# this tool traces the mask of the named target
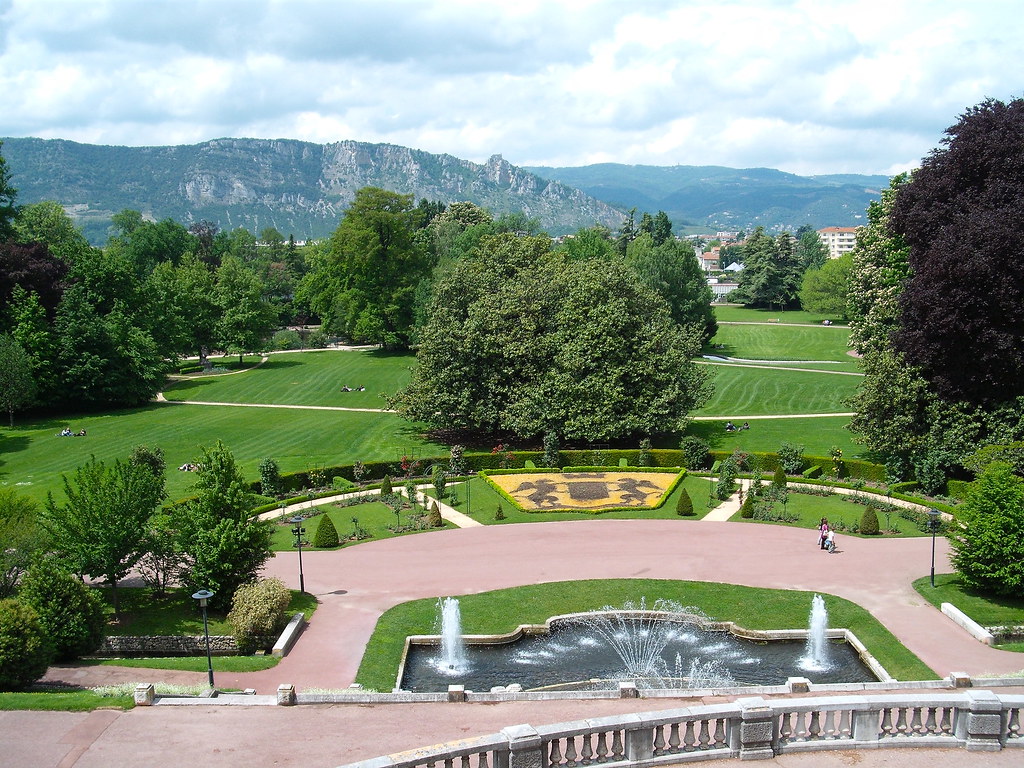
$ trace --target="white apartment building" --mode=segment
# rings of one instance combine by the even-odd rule
[[[830,258],[837,258],[842,255],[851,251],[856,246],[856,233],[858,228],[854,227],[828,227],[817,230],[819,237],[828,249]]]

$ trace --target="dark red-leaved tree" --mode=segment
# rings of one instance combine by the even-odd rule
[[[1009,400],[1024,394],[1024,99],[1005,103],[991,99],[968,110],[957,124],[948,129],[942,146],[931,153],[898,194],[892,216],[893,231],[903,235],[910,248],[909,261],[912,271],[901,298],[902,324],[893,341],[911,363],[919,365],[939,396],[950,401],[966,400],[976,405]]]
[[[15,286],[20,286],[27,292],[38,294],[41,303],[50,313],[59,302],[65,287],[63,281],[68,269],[66,264],[51,254],[46,246],[41,243],[18,244],[12,241],[0,242],[0,310],[10,299]]]

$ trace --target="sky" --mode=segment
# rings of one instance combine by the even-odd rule
[[[288,138],[324,143],[348,140],[396,144],[481,162],[496,153],[518,166],[577,166],[607,162],[637,165],[711,165],[777,168],[798,174],[893,173],[914,168],[965,110],[989,97],[1006,101],[1024,96],[1024,13],[1019,0],[757,0],[702,2],[676,0],[0,0],[0,136],[60,138],[89,143],[138,146],[195,143],[219,137]]]

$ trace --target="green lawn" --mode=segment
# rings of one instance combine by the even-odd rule
[[[10,692],[0,693],[0,710],[72,711],[77,712],[90,711],[100,708],[117,708],[126,710],[134,707],[133,697],[129,695],[111,696],[104,696],[90,690],[80,691]]]
[[[155,598],[151,590],[144,588],[123,588],[118,590],[120,609],[120,620],[116,623],[109,623],[105,631],[107,635],[202,635],[204,630],[202,613],[197,603],[188,593],[179,590],[171,590],[165,598]],[[308,620],[318,605],[316,598],[309,594],[292,590],[292,600],[288,609],[291,613],[302,611]],[[233,633],[225,614],[210,610],[207,617],[210,635],[229,635]],[[107,608],[108,615],[113,619],[113,612],[109,588],[98,588]]]
[[[687,434],[699,436],[707,441],[713,450],[733,450],[774,452],[785,442],[804,446],[804,454],[815,456],[827,456],[832,445],[840,447],[846,457],[856,457],[862,453],[864,447],[854,442],[852,433],[844,427],[849,423],[849,417],[816,417],[818,418],[767,419],[750,421],[750,430],[725,432],[725,419],[710,421],[693,421],[687,428]],[[659,443],[657,447],[670,448],[676,445]]]
[[[551,583],[459,596],[464,634],[491,634],[512,632],[519,624],[540,623],[555,615],[586,611],[646,598],[648,604],[661,597],[699,608],[714,620],[731,620],[746,628],[760,630],[806,628],[812,592],[761,589],[716,583],[638,579],[628,580],[592,580]],[[394,686],[405,637],[414,634],[437,634],[437,598],[430,598],[399,604],[381,616],[367,647],[355,680],[370,689],[388,691]],[[823,594],[829,613],[829,625],[851,629],[891,674],[901,680],[937,679],[937,675],[916,657],[862,607],[841,598]]]
[[[274,354],[260,368],[242,373],[217,377],[206,377],[179,381],[165,390],[167,400],[194,400],[218,402],[304,405],[369,408],[386,408],[387,404],[380,393],[394,394],[408,383],[415,358],[409,354],[395,354],[379,351],[347,351],[328,350],[317,352]],[[364,386],[366,391],[342,392],[344,385],[353,388]]]
[[[850,501],[850,497],[844,495],[820,496],[793,492],[791,488],[785,508],[785,512],[799,516],[796,521],[789,523],[780,522],[768,523],[756,520],[743,520],[738,514],[731,519],[739,522],[782,525],[812,529],[817,529],[821,518],[825,517],[845,535],[860,535],[850,533],[851,526],[859,523],[866,508],[863,504]],[[884,531],[895,531],[865,538],[877,538],[897,536],[906,537],[926,536],[930,534],[920,530],[915,523],[899,516],[895,511],[888,514],[876,511],[880,529]],[[813,543],[815,534],[811,533],[808,540]]]
[[[858,376],[788,370],[711,365],[707,367],[714,376],[714,392],[709,402],[693,414],[699,416],[724,415],[730,416],[755,415],[771,415],[849,412],[849,408],[843,401],[854,393],[861,380]]]
[[[936,574],[934,589],[930,584],[930,577],[925,577],[917,580],[912,584],[919,594],[938,609],[944,601],[952,604],[983,626],[1024,626],[1024,597],[996,596],[968,589],[961,585],[959,574]]]
[[[210,666],[206,656],[180,657],[113,659],[94,660],[98,665],[148,669],[206,672]],[[213,658],[213,667],[216,672],[243,673],[261,671],[274,667],[279,663],[280,659],[274,656],[264,655],[262,656],[217,656]]]
[[[448,447],[427,442],[420,436],[423,429],[392,414],[159,404],[105,414],[39,420],[0,430],[0,483],[16,486],[21,494],[40,501],[52,490],[59,502],[64,500],[60,474],[69,474],[92,455],[101,460],[126,459],[136,444],[162,447],[168,465],[167,488],[171,500],[187,496],[195,476],[175,468],[196,459],[202,446],[210,446],[219,438],[232,450],[246,478],[257,480],[259,462],[267,456],[276,459],[283,473],[364,460],[399,460],[402,455],[447,455]],[[64,426],[87,430],[87,438],[64,438],[56,436]]]
[[[820,369],[858,371],[859,362],[848,354],[849,332],[847,328],[814,326],[742,325],[721,325],[711,344],[717,346],[707,351],[711,354],[761,361],[816,361]]]
[[[765,323],[772,319],[784,324],[801,324],[820,325],[824,319],[828,319],[836,323],[840,322],[836,317],[798,310],[783,311],[779,310],[752,309],[739,305],[725,305],[715,304],[713,306],[716,318],[719,322],[732,322]]]
[[[370,536],[361,541],[372,541],[419,532],[412,530],[397,534],[390,530],[397,522],[396,516],[389,506],[377,501],[351,506],[343,506],[336,504],[329,504],[310,510],[311,516],[304,521],[303,525],[306,529],[306,540],[312,541],[323,513],[329,515],[344,545],[346,539],[353,535],[355,526],[353,518],[358,519],[360,528],[364,529]],[[295,551],[294,537],[291,531],[293,524],[289,522],[275,524],[272,541],[272,548],[276,551]],[[404,526],[409,524],[410,509],[404,509],[400,523]],[[435,528],[429,530],[439,530],[456,527],[446,522],[443,528]],[[418,507],[415,514],[423,514],[422,507]]]

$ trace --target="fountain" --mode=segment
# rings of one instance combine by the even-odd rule
[[[649,608],[644,601],[549,620],[548,626],[524,627],[510,636],[462,643],[458,600],[449,598],[439,601],[442,634],[440,645],[411,643],[404,663],[400,689],[411,691],[443,691],[452,683],[464,684],[467,690],[486,691],[496,686],[520,685],[524,689],[573,690],[615,687],[620,680],[630,680],[645,688],[705,689],[752,685],[780,685],[790,677],[806,677],[817,683],[877,681],[848,643],[829,647],[825,638],[827,619],[822,598],[814,596],[806,651],[802,640],[752,641],[731,633],[725,625],[716,625],[697,609],[658,599]]]
[[[817,671],[823,671],[829,669],[829,646],[827,637],[828,621],[828,615],[823,598],[816,594],[813,599],[809,620],[808,634],[805,646],[805,652],[801,660],[801,666],[805,669]]]
[[[437,665],[439,672],[462,673],[467,669],[467,660],[465,646],[462,635],[460,606],[457,598],[448,597],[439,601],[441,620],[441,647]]]

